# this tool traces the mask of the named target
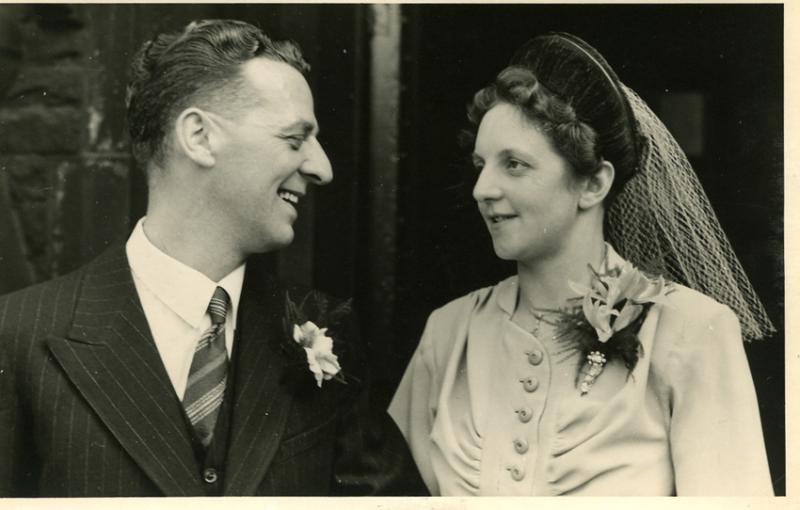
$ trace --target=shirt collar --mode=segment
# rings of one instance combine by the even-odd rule
[[[191,326],[195,328],[199,327],[208,307],[211,298],[217,286],[223,287],[231,298],[230,316],[235,325],[245,271],[244,262],[218,282],[214,282],[206,276],[193,268],[171,257],[152,244],[144,232],[143,225],[146,218],[141,218],[135,227],[125,246],[131,270],[138,280],[164,304]]]

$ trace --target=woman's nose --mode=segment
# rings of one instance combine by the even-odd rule
[[[487,165],[482,168],[480,172],[476,183],[473,189],[473,198],[478,202],[490,200],[495,200],[499,199],[502,193],[497,183],[491,168]]]
[[[314,184],[322,185],[330,183],[333,177],[331,164],[324,150],[316,137],[312,137],[307,140],[307,157],[300,168],[300,173],[310,180]]]

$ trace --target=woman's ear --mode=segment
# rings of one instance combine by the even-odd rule
[[[216,161],[210,138],[212,127],[210,119],[206,113],[195,107],[190,107],[183,111],[176,120],[175,127],[175,136],[177,148],[187,157],[202,167],[212,167]]]
[[[602,203],[605,198],[608,194],[614,181],[615,171],[613,164],[603,160],[593,174],[585,179],[582,187],[582,191],[578,203],[579,208],[585,210]]]

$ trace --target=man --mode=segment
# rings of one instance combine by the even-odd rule
[[[114,247],[77,272],[0,298],[0,496],[299,495],[401,493],[416,491],[416,479],[403,477],[408,457],[401,440],[369,453],[366,420],[356,397],[364,376],[347,320],[335,322],[325,298],[273,281],[256,255],[290,244],[298,205],[311,185],[324,185],[332,180],[331,165],[318,141],[312,96],[303,74],[309,69],[295,45],[271,40],[251,24],[219,20],[192,23],[181,33],[163,35],[145,44],[134,60],[128,95],[128,120],[135,157],[147,168],[149,194],[148,209],[124,246]],[[386,438],[399,439],[391,428]]]

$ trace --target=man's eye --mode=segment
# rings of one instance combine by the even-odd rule
[[[293,150],[299,150],[302,145],[305,141],[305,137],[297,135],[295,136],[289,136],[285,137],[285,139]]]

